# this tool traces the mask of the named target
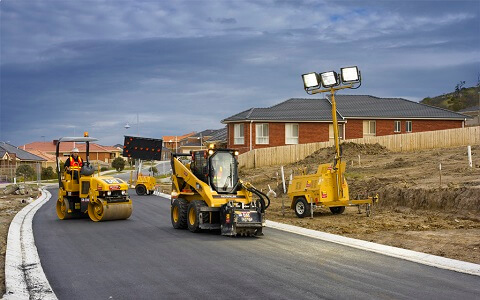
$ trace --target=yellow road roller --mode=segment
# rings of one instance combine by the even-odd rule
[[[94,176],[95,171],[89,160],[89,143],[98,139],[88,137],[88,133],[83,137],[64,137],[59,139],[56,148],[56,169],[58,177],[59,188],[56,209],[57,215],[59,219],[84,218],[88,217],[94,222],[111,220],[128,219],[132,213],[132,202],[128,194],[128,184],[121,179],[108,176]],[[72,142],[84,144],[85,148],[85,161],[80,158],[81,163],[74,165],[67,169],[70,165],[61,170],[59,158],[60,154],[60,144],[63,142]],[[67,161],[72,160],[72,156]],[[78,149],[73,149],[78,152]]]

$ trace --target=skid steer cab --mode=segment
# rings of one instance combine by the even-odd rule
[[[56,167],[59,187],[58,198],[56,205],[56,211],[59,219],[84,218],[88,217],[93,221],[100,221],[124,219],[129,218],[132,212],[132,202],[128,194],[128,184],[121,179],[108,176],[94,176],[94,169],[89,160],[89,143],[98,139],[90,138],[86,133],[86,137],[64,137],[59,139],[56,148]],[[67,170],[67,166],[61,171],[59,158],[60,154],[60,145],[67,142],[70,148],[74,141],[77,147],[82,148],[82,154],[85,153],[85,160]]]
[[[230,149],[216,149],[212,146],[207,150],[193,151],[188,154],[172,153],[172,168],[171,220],[173,228],[180,229],[188,228],[192,232],[198,232],[204,229],[219,229],[222,235],[233,236],[239,235],[248,236],[260,236],[265,225],[265,211],[270,203],[269,198],[262,192],[258,190],[249,183],[243,182],[238,178],[237,161],[238,152]],[[183,161],[179,158],[187,158],[188,161]]]

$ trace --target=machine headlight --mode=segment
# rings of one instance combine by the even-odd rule
[[[123,194],[121,195],[123,195],[127,194],[126,193],[125,189],[124,191],[123,189],[121,193]]]
[[[111,196],[111,191],[108,191],[107,194],[109,196]]]

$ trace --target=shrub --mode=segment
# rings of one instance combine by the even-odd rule
[[[103,171],[101,172],[106,171],[110,169],[107,167],[101,167],[101,169],[99,170]],[[112,162],[112,164],[113,164],[113,163]]]
[[[112,167],[116,169],[118,172],[122,171],[125,167],[125,160],[123,158],[119,157],[118,157],[114,159],[112,163]]]
[[[52,167],[50,166],[46,168],[42,167],[41,176],[42,179],[53,179],[57,178],[57,176]]]
[[[22,176],[24,180],[24,183],[27,178],[32,178],[35,176],[35,172],[33,168],[29,165],[25,164],[21,164],[23,165],[18,166],[16,170],[16,175],[18,176]]]
[[[156,167],[150,167],[149,170],[149,172],[152,172],[154,177],[158,172],[158,171]]]

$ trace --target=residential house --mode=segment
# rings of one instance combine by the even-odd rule
[[[479,126],[480,124],[480,106],[474,106],[472,107],[466,108],[459,111],[459,113],[470,116],[473,119],[466,120],[465,126]]]
[[[179,144],[179,152],[184,153],[188,153],[191,151],[199,150],[204,149],[206,148],[205,143],[208,139],[212,137],[213,135],[217,130],[208,129],[203,131],[202,132],[196,133],[181,140]]]
[[[179,147],[180,145],[180,141],[181,141],[186,138],[195,134],[197,133],[195,132],[190,132],[190,133],[179,136],[163,136],[162,138],[163,142],[163,146],[171,150],[171,152],[178,152]]]
[[[27,164],[31,165],[34,170],[40,171],[39,167],[40,167],[42,162],[47,160],[43,158],[18,148],[8,143],[4,142],[0,142],[0,181],[11,182],[16,175],[15,174],[17,167],[21,164]]]
[[[211,137],[204,142],[204,145],[208,147],[210,144],[214,144],[217,148],[227,148],[227,126],[224,126],[226,127],[216,130],[218,131],[213,132]]]
[[[294,144],[300,144],[333,140],[332,105],[329,97],[322,99],[311,99],[293,98],[267,108],[251,108],[222,120],[222,123],[227,124],[228,148],[238,149],[242,153],[254,149]],[[400,98],[382,98],[366,95],[336,95],[337,119],[339,126],[339,134],[341,139],[351,139],[369,136],[378,136],[458,128],[465,126],[465,122],[469,117],[465,115],[451,111],[426,105]]]
[[[122,150],[121,148],[110,146],[104,146],[94,143],[90,143],[89,148],[89,159],[92,161],[96,161],[109,164],[116,158],[121,156]],[[56,146],[59,140],[54,140],[51,142],[34,142],[20,146],[21,149],[28,151],[39,151],[46,154],[52,155],[56,155]],[[79,154],[85,161],[86,157],[86,143],[62,142],[61,141],[59,150],[60,154],[61,160],[66,160],[70,154],[72,149],[75,147],[79,149]]]

